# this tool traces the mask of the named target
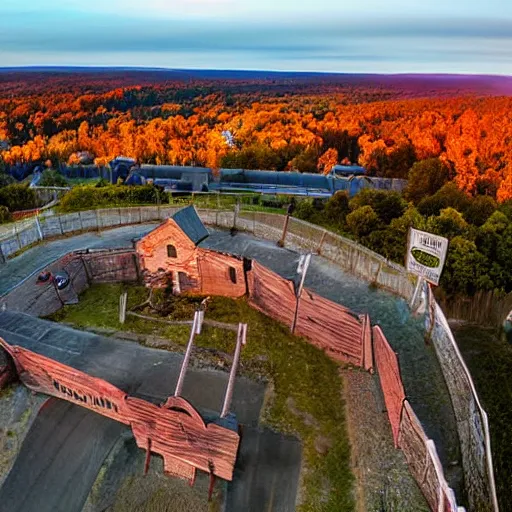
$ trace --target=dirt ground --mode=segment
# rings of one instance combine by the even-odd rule
[[[391,429],[385,408],[382,393],[377,381],[378,377],[362,371],[348,368],[340,370],[344,385],[349,434],[352,452],[352,467],[356,478],[357,512],[428,512],[429,508],[422,494],[410,473],[403,453],[394,447]]]
[[[147,475],[142,475],[145,461],[145,453],[137,447],[135,441],[129,434],[119,439],[116,445],[105,461],[94,484],[82,512],[220,512],[223,508],[226,484],[220,481],[216,482],[212,503],[207,501],[209,481],[207,476],[199,472],[194,487],[189,486],[187,482],[174,478],[169,478],[163,474],[163,460],[157,456],[152,456],[149,470]]]

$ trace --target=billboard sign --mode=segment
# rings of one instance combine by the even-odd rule
[[[449,242],[446,238],[426,232],[411,228],[409,234],[406,266],[408,271],[421,277],[434,285],[438,285],[445,261]]]

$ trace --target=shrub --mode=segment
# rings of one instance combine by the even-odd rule
[[[491,216],[497,210],[497,204],[493,198],[489,196],[483,196],[481,195],[474,198],[464,214],[465,219],[471,224],[478,226],[482,226]]]
[[[28,187],[28,184],[11,184],[4,187],[0,188],[0,205],[7,207],[10,212],[31,209],[37,207],[37,198],[34,190]]]
[[[0,206],[0,224],[4,223],[9,222],[12,220],[12,217],[7,207],[5,206]]]
[[[359,239],[368,235],[379,227],[379,219],[376,213],[371,206],[365,205],[351,212],[346,218],[346,222],[349,230],[353,234]]]
[[[42,172],[41,178],[39,182],[39,186],[48,187],[54,187],[52,186],[60,187],[64,187],[68,186],[67,180],[57,170],[47,169]]]
[[[361,191],[350,201],[350,208],[353,210],[363,206],[371,206],[377,215],[381,222],[387,225],[394,219],[402,216],[407,207],[407,204],[398,192],[393,192],[371,189],[368,188]]]
[[[450,182],[446,184],[438,191],[434,195],[427,197],[420,201],[417,208],[420,213],[428,217],[431,216],[439,215],[442,209],[450,207],[455,209],[464,214],[469,207],[471,200],[469,196],[464,192],[458,188],[455,184]]]
[[[157,204],[159,197],[159,193],[156,187],[151,185],[137,186],[111,185],[103,187],[83,186],[75,187],[66,194],[61,200],[60,207],[60,211],[75,211],[92,208],[115,206],[123,206],[147,204]]]
[[[294,216],[300,219],[307,221],[313,221],[317,212],[316,208],[314,207],[311,199],[306,199],[300,200],[297,204],[294,212]]]
[[[338,224],[344,224],[346,217],[350,211],[349,204],[349,194],[345,191],[338,191],[326,202],[324,212],[325,210],[325,217],[328,222]]]

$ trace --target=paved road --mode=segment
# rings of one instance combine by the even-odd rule
[[[252,429],[244,429],[243,436],[233,480],[228,486],[226,512],[261,512],[265,511],[274,512],[294,512],[300,472],[301,446],[296,439],[280,435],[267,430]]]
[[[68,512],[81,510],[106,456],[126,426],[59,399],[50,399],[41,409],[24,441],[13,468],[0,490],[0,512]]]

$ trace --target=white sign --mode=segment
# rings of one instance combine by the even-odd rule
[[[438,285],[445,261],[449,242],[447,238],[410,228],[409,237],[406,266],[408,271],[421,277],[433,284]]]

